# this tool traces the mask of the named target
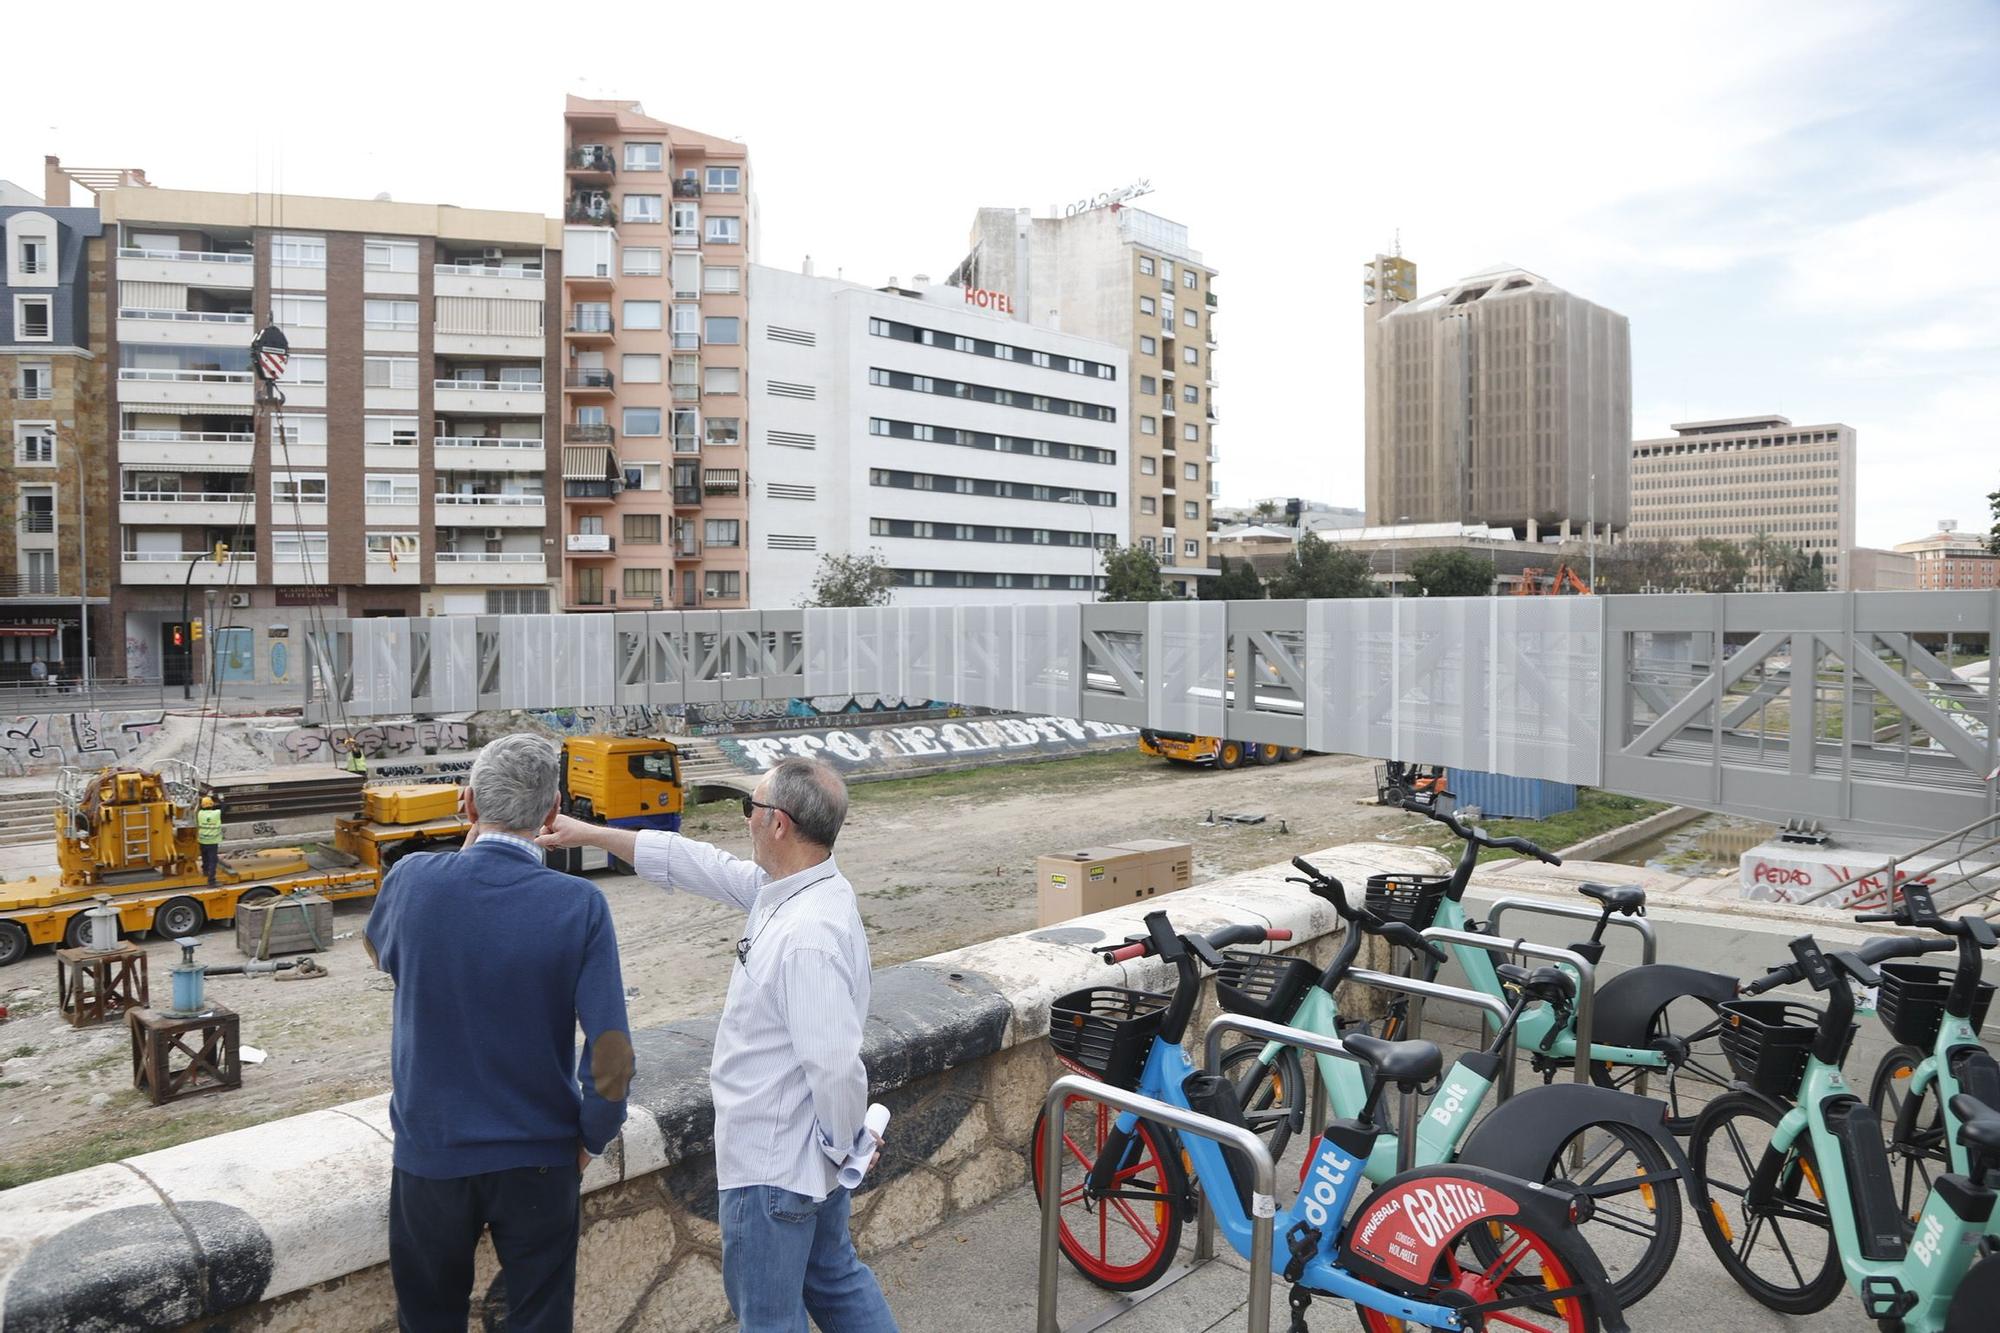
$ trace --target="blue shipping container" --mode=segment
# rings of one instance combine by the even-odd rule
[[[1448,786],[1460,806],[1477,806],[1486,818],[1516,818],[1541,819],[1576,809],[1578,788],[1572,784],[1455,769],[1448,773]]]

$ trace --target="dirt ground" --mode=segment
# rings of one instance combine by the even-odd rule
[[[1034,858],[1043,853],[1141,838],[1172,838],[1194,843],[1197,882],[1278,861],[1298,852],[1410,828],[1410,817],[1359,804],[1374,788],[1370,762],[1333,755],[1229,772],[1195,770],[1122,752],[856,786],[836,857],[859,893],[876,966],[917,958],[1034,926]],[[387,1090],[391,981],[369,967],[359,935],[368,906],[336,904],[336,945],[321,959],[332,975],[316,980],[211,978],[208,997],[241,1013],[243,1044],[265,1053],[261,1064],[246,1064],[243,1087],[153,1109],[132,1089],[128,1039],[122,1024],[72,1031],[55,1011],[54,956],[42,949],[0,974],[0,1000],[13,1010],[0,1038],[0,1187]],[[641,1028],[720,1006],[743,915],[703,899],[657,890],[632,876],[599,875],[618,929],[632,1025]],[[735,805],[709,804],[691,813],[685,832],[744,855],[749,843]],[[153,994],[164,997],[178,951],[167,941],[148,941]],[[232,936],[215,927],[206,934],[203,962],[236,962]],[[1262,825],[1203,824],[1208,812],[1264,814]]]

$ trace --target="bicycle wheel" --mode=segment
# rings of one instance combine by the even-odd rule
[[[1550,1237],[1511,1223],[1480,1221],[1467,1224],[1448,1244],[1423,1296],[1439,1304],[1463,1306],[1468,1317],[1477,1310],[1482,1319],[1472,1325],[1490,1330],[1519,1329],[1558,1333],[1595,1333],[1601,1319],[1594,1300],[1572,1280],[1579,1267],[1573,1246],[1582,1246],[1576,1236]],[[1420,1326],[1357,1305],[1361,1326],[1368,1333],[1412,1333]]]
[[[1898,1202],[1904,1214],[1914,1225],[1934,1180],[1951,1169],[1942,1106],[1936,1094],[1936,1080],[1913,1098],[1909,1091],[1910,1082],[1925,1053],[1910,1045],[1897,1045],[1884,1054],[1871,1080],[1867,1102],[1881,1123],[1895,1174]]]
[[[1590,1067],[1592,1081],[1599,1086],[1636,1093],[1641,1078],[1647,1080],[1647,1094],[1667,1102],[1666,1129],[1678,1136],[1689,1134],[1704,1104],[1728,1090],[1734,1076],[1719,1043],[1720,1021],[1713,1006],[1693,996],[1678,996],[1662,1005],[1648,1021],[1647,1044],[1663,1040],[1686,1044],[1685,1059],[1668,1067],[1616,1065],[1594,1060]]]
[[[1306,1093],[1301,1061],[1296,1048],[1284,1047],[1270,1067],[1260,1063],[1265,1042],[1254,1040],[1239,1043],[1223,1051],[1217,1072],[1235,1086],[1246,1124],[1265,1139],[1274,1163],[1281,1159],[1292,1135],[1292,1113],[1303,1103]]]
[[[1080,1095],[1065,1100],[1062,1127],[1064,1148],[1060,1198],[1062,1251],[1083,1276],[1101,1288],[1117,1291],[1139,1290],[1155,1282],[1173,1261],[1180,1242],[1182,1207],[1188,1196],[1187,1176],[1169,1130],[1150,1121],[1140,1121],[1127,1144],[1112,1196],[1092,1202],[1084,1200],[1084,1182],[1114,1126],[1117,1115],[1107,1106]],[[1037,1119],[1034,1137],[1034,1179],[1039,1199],[1046,1199],[1042,1151],[1047,1127],[1045,1110]]]
[[[1647,1132],[1625,1122],[1605,1121],[1586,1124],[1560,1146],[1543,1169],[1541,1180],[1592,1196],[1594,1215],[1578,1226],[1578,1234],[1594,1252],[1626,1311],[1656,1288],[1672,1266],[1682,1231],[1681,1197],[1671,1158]],[[1476,1234],[1471,1241],[1481,1261],[1491,1263],[1500,1253],[1492,1238]]]
[[[1746,1195],[1771,1149],[1771,1135],[1781,1113],[1764,1100],[1739,1091],[1715,1099],[1697,1119],[1688,1150],[1697,1214],[1709,1245],[1730,1275],[1763,1306],[1785,1313],[1810,1314],[1825,1308],[1841,1290],[1844,1277],[1810,1142],[1802,1138],[1775,1165],[1775,1186],[1768,1201],[1753,1204]]]

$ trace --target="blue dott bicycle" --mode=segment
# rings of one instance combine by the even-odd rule
[[[1375,1103],[1390,1087],[1411,1090],[1439,1075],[1442,1054],[1428,1041],[1392,1042],[1357,1034],[1346,1049],[1371,1071],[1369,1101],[1357,1118],[1330,1121],[1312,1153],[1299,1197],[1273,1219],[1289,1257],[1282,1275],[1291,1286],[1292,1331],[1304,1333],[1306,1310],[1316,1295],[1352,1301],[1369,1333],[1424,1327],[1441,1330],[1623,1330],[1626,1326],[1610,1284],[1575,1225],[1592,1208],[1588,1196],[1463,1164],[1418,1168],[1385,1181],[1349,1216],[1380,1131],[1373,1122]],[[1247,1165],[1218,1144],[1078,1096],[1067,1099],[1061,1117],[1065,1169],[1059,1182],[1042,1180],[1043,1119],[1035,1131],[1036,1191],[1059,1190],[1061,1250],[1089,1281],[1111,1290],[1134,1291],[1157,1281],[1174,1259],[1183,1223],[1194,1220],[1206,1196],[1220,1234],[1242,1255],[1249,1255],[1253,1211],[1276,1203],[1252,1196]],[[1146,916],[1147,935],[1100,949],[1112,963],[1154,955],[1174,964],[1179,982],[1170,996],[1116,987],[1092,987],[1061,997],[1051,1008],[1051,1044],[1066,1064],[1091,1077],[1236,1125],[1244,1122],[1230,1081],[1196,1069],[1180,1048],[1199,993],[1200,967],[1220,968],[1225,946],[1288,938],[1288,933],[1240,924],[1205,934],[1177,935],[1164,910]]]

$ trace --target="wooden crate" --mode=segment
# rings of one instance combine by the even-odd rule
[[[131,1039],[135,1088],[147,1094],[154,1106],[189,1096],[239,1087],[241,1079],[239,1015],[222,1005],[212,1005],[199,1014],[185,1018],[140,1007],[126,1012]]]
[[[149,1005],[148,958],[144,950],[131,941],[121,941],[115,949],[103,952],[80,948],[58,948],[57,954],[59,1010],[74,1027],[86,1027],[120,1018],[126,1012]]]
[[[236,946],[241,956],[259,960],[285,954],[330,950],[334,932],[332,904],[328,898],[316,893],[294,893],[239,906],[234,921]]]

